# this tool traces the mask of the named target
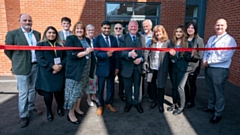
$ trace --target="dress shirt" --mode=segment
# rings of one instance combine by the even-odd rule
[[[106,42],[107,43],[109,43],[109,47],[111,47],[110,36],[109,35],[107,36],[102,33],[102,35],[104,39]],[[108,37],[108,42],[106,41],[106,37]]]
[[[211,51],[205,51],[203,56],[203,60],[207,62],[210,67],[228,68],[229,68],[232,60],[231,59],[235,51],[236,50],[215,50]],[[226,33],[223,34],[217,37],[216,35],[209,38],[209,39],[205,48],[211,48],[228,47],[235,47],[237,46],[236,42],[233,37]]]
[[[37,42],[34,33],[33,35],[33,31],[32,29],[29,33],[26,31],[21,27],[22,31],[23,31],[24,35],[27,40],[29,46],[36,46]],[[31,61],[32,63],[37,62],[36,55],[35,54],[35,50],[31,50],[32,61],[31,59]]]

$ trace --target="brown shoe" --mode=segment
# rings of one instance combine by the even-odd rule
[[[102,115],[103,111],[103,107],[101,106],[102,107],[98,107],[97,111],[97,115],[100,116]]]
[[[115,108],[110,104],[107,104],[106,107],[107,108],[112,112],[117,112]]]

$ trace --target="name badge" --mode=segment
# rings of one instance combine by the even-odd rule
[[[54,63],[55,65],[60,64],[61,64],[61,60],[59,56],[58,58],[54,58]]]

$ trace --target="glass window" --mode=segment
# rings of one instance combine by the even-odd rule
[[[139,3],[136,3],[134,9],[134,14],[137,15],[147,15],[154,16],[158,15],[158,5],[156,4]]]
[[[133,5],[130,3],[126,3],[112,4],[113,3],[109,4],[111,3],[107,4],[107,15],[132,15],[133,13]]]
[[[198,6],[194,6],[190,5],[189,7],[189,4],[186,8],[186,17],[197,17],[198,11]]]

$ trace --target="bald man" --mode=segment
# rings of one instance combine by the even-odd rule
[[[28,124],[28,113],[32,116],[37,116],[42,114],[42,112],[35,109],[34,101],[35,99],[36,93],[35,88],[35,84],[37,73],[37,61],[34,50],[26,50],[22,51],[16,50],[5,50],[5,53],[12,63],[12,73],[16,75],[17,81],[17,88],[19,92],[18,97],[19,95],[18,102],[18,106],[20,118],[20,122],[19,123],[21,127],[26,127]],[[36,46],[37,42],[40,40],[41,35],[38,31],[32,30],[32,17],[28,14],[21,14],[19,18],[20,28],[12,31],[9,31],[6,36],[5,43],[7,45],[28,46]]]
[[[232,58],[233,55],[235,50],[215,50],[213,51],[205,51],[203,57],[203,67],[205,67],[205,77],[208,93],[208,104],[207,108],[203,108],[200,110],[207,112],[213,112],[214,114],[210,120],[209,122],[213,124],[217,123],[221,120],[221,116],[225,106],[225,100],[224,87],[229,75],[229,68],[231,64]],[[227,26],[227,22],[226,20],[221,18],[216,21],[214,28],[215,29],[216,35],[210,37],[206,45],[206,48],[210,48],[229,47],[236,47],[237,45],[233,37],[226,33]]]

